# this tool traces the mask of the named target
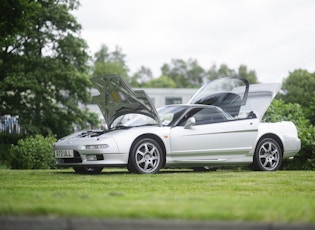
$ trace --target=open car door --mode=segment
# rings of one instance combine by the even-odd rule
[[[249,89],[249,83],[246,79],[230,78],[221,78],[223,79],[218,79],[210,82],[199,89],[194,95],[188,103],[191,104],[198,104],[213,105],[222,108],[225,112],[229,113],[233,117],[238,116],[240,111],[241,106],[246,105]],[[237,92],[234,91],[237,89]]]
[[[188,103],[191,104],[199,104],[214,105],[221,108],[235,118],[246,118],[254,113],[259,119],[261,121],[263,116],[268,108],[273,99],[276,95],[280,88],[280,84],[276,83],[272,83],[254,84],[250,85],[246,79],[230,78],[222,78],[210,82],[199,89],[194,95]]]

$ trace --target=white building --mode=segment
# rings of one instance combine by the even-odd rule
[[[155,107],[161,107],[165,105],[172,104],[184,104],[188,102],[193,95],[198,89],[182,89],[176,88],[144,88],[145,91],[151,99]]]

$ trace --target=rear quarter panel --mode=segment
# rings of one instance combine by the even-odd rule
[[[298,134],[297,129],[293,122],[285,121],[280,121],[282,122],[270,123],[260,123],[258,131],[258,133],[255,145],[251,151],[252,154],[254,154],[255,148],[262,137],[269,134],[275,135],[281,140],[283,147],[284,152],[284,156],[282,157],[287,158],[293,156],[299,151],[301,147],[301,143],[299,137],[298,139]]]

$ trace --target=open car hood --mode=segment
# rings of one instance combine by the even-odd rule
[[[276,83],[255,84],[251,85],[249,83],[246,79],[232,78],[222,78],[210,82],[199,89],[191,99],[188,103],[191,104],[201,104],[214,105],[220,107],[229,114],[234,117],[241,117],[253,111],[260,120],[261,120],[263,116],[268,108],[271,102],[280,89],[280,84]]]
[[[93,101],[98,105],[104,117],[107,129],[110,129],[115,119],[123,115],[128,114],[136,113],[145,115],[150,117],[157,121],[160,125],[161,123],[158,114],[150,99],[144,90],[132,90],[129,86],[121,76],[117,74],[107,75],[96,77],[90,79],[94,86],[98,91],[99,95],[93,97]]]

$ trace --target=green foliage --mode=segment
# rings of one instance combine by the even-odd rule
[[[122,64],[118,62],[114,61],[116,62],[96,62],[94,65],[94,69],[92,77],[93,76],[99,76],[107,74],[120,74],[125,77],[126,77],[126,73],[124,69]]]
[[[240,65],[239,69],[238,67],[238,73],[237,71],[236,76],[238,76],[238,77],[247,79],[250,83],[251,84],[259,83],[258,82],[256,75],[256,72],[253,70],[248,70],[247,66],[245,65]]]
[[[301,150],[294,159],[293,161],[289,161],[287,167],[288,169],[303,170],[315,170],[315,127],[314,125],[310,125],[302,128],[299,128],[299,137],[301,140],[301,146],[302,146]]]
[[[226,64],[221,64],[219,68],[215,65],[214,65],[207,71],[202,67],[198,64],[197,60],[190,59],[186,62],[181,59],[173,59],[171,64],[164,64],[161,69],[163,75],[170,77],[176,84],[176,88],[197,88],[201,86],[205,82],[214,80],[219,78],[228,77],[238,77],[247,79],[252,84],[257,83],[257,79],[255,71],[246,69],[248,68],[244,65],[240,66],[237,71],[229,68]]]
[[[184,60],[180,59],[172,59],[171,63],[169,64],[164,64],[161,69],[162,71],[162,75],[167,76],[172,79],[176,83],[176,87],[179,88],[193,88],[200,87],[202,84],[205,76],[205,72],[203,68],[198,64],[197,60],[189,59],[186,63]]]
[[[186,61],[182,59],[172,59],[170,63],[166,63],[162,65],[161,70],[162,73],[160,77],[153,77],[152,71],[150,69],[143,66],[135,73],[130,77],[127,75],[129,70],[125,62],[126,55],[122,53],[122,49],[116,45],[115,51],[110,52],[107,46],[103,44],[98,52],[95,53],[94,58],[94,63],[92,69],[93,71],[92,76],[98,76],[106,74],[120,74],[125,77],[132,87],[165,88],[198,88],[205,82],[224,77],[232,77],[236,76],[242,78],[248,79],[250,83],[257,83],[257,79],[255,71],[249,70],[245,65],[241,65],[237,70],[230,69],[227,65],[223,64],[218,68],[215,64],[207,71],[201,66],[199,64],[197,60],[191,58]]]
[[[142,85],[142,87],[151,88],[176,88],[177,85],[176,84],[174,81],[174,80],[167,76],[163,75],[158,78],[152,80]]]
[[[284,163],[283,168],[287,169],[304,170],[315,170],[315,126],[311,125],[309,121],[306,117],[302,108],[299,104],[285,103],[281,100],[273,100],[272,104],[268,109],[264,117],[264,122],[277,122],[286,120],[287,121],[291,121],[297,126],[299,138],[301,139],[301,149],[299,153],[295,156],[293,160],[289,160]]]
[[[0,15],[4,18],[0,25],[1,32],[0,69],[0,114],[19,114],[22,132],[30,135],[40,133],[44,135],[55,134],[62,137],[72,131],[72,124],[84,119],[85,115],[78,107],[78,103],[86,104],[91,100],[90,95],[87,90],[91,85],[87,74],[89,69],[87,63],[89,57],[86,51],[87,47],[86,43],[79,35],[81,27],[70,12],[77,9],[79,3],[77,0],[61,1],[56,0],[46,1],[41,0],[35,1],[18,0],[10,1],[5,0],[5,8],[0,10],[7,10],[8,14]],[[15,29],[10,29],[13,24]]]
[[[0,165],[5,166],[9,166],[9,152],[11,145],[16,145],[18,141],[18,140],[23,138],[23,136],[18,134],[2,133],[0,133]]]
[[[252,70],[248,71],[247,66],[241,64],[238,70],[238,71],[231,69],[225,64],[221,64],[219,68],[215,65],[213,65],[207,73],[208,79],[210,80],[214,80],[219,78],[228,77],[236,77],[243,78],[247,79],[250,83],[250,84],[254,84],[258,82],[257,81],[256,72]]]
[[[136,87],[148,87],[146,86],[142,86],[145,85],[147,83],[148,83],[153,80],[154,80],[153,77],[152,71],[150,69],[143,66],[141,66],[141,68],[130,78],[130,82],[131,86]],[[155,88],[157,88],[156,86]]]
[[[116,48],[113,52],[109,52],[109,50],[107,46],[103,44],[98,52],[95,53],[94,58],[94,63],[92,76],[100,76],[106,74],[120,74],[126,78],[126,80],[130,80],[128,79],[127,78],[127,73],[129,70],[125,63],[125,59],[126,55],[122,53],[122,49],[118,46],[116,46]]]
[[[56,138],[51,136],[47,137],[43,137],[42,135],[37,135],[34,137],[30,137],[23,139],[19,140],[16,146],[11,146],[9,153],[9,162],[12,169],[52,169],[56,167],[55,164],[52,146],[53,143],[56,142]]]
[[[298,69],[290,73],[289,76],[283,81],[282,88],[286,94],[278,96],[284,101],[288,103],[296,103],[300,104],[303,108],[307,117],[311,122],[314,126],[315,122],[315,72],[310,74],[307,70]]]
[[[287,121],[291,121],[299,128],[301,128],[306,127],[310,125],[309,121],[305,116],[304,112],[302,108],[299,104],[295,103],[286,103],[282,100],[280,100],[274,99],[271,104],[263,118],[264,123],[265,122],[277,122],[286,120]]]
[[[1,0],[0,17],[0,43],[2,48],[7,48],[11,45],[16,46],[20,41],[21,37],[15,36],[25,33],[30,23],[29,22],[30,18],[34,16],[33,12],[38,8],[36,2],[31,2],[27,0],[14,0],[16,1],[8,0]]]

